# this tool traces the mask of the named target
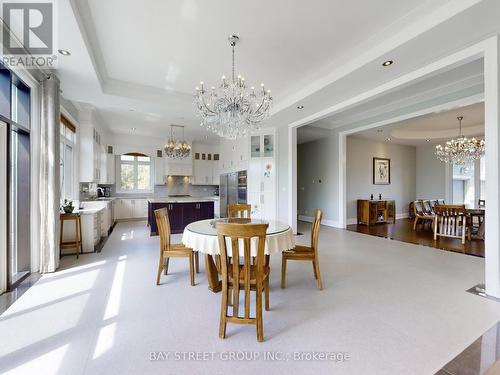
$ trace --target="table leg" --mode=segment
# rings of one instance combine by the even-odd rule
[[[478,237],[483,240],[484,240],[485,228],[485,222],[484,215],[480,223],[480,225],[478,231]]]
[[[219,279],[218,272],[212,256],[208,254],[206,254],[205,259],[205,264],[208,283],[208,287],[212,292],[217,293],[221,291],[222,287],[221,288],[221,283]]]

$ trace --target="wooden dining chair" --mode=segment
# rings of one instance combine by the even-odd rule
[[[436,217],[434,224],[434,240],[436,240],[438,236],[453,238],[460,238],[464,245],[468,226],[465,205],[439,205],[435,207]]]
[[[244,324],[255,324],[257,331],[257,339],[260,343],[264,340],[263,331],[262,306],[262,291],[265,295],[265,309],[269,311],[269,279],[270,267],[266,265],[264,252],[266,235],[268,224],[246,224],[218,223],[216,227],[218,235],[221,262],[222,284],[222,291],[219,338],[225,338],[227,323]],[[256,299],[255,315],[252,319],[250,312],[250,291],[255,291]],[[239,299],[240,291],[244,292],[244,316],[239,315]],[[257,240],[255,249],[257,253],[251,254],[251,241]],[[228,315],[228,307],[232,303],[232,314]],[[251,259],[252,254],[257,258],[253,265]],[[240,254],[240,242],[244,253]],[[229,241],[231,248],[227,246]]]
[[[320,290],[323,290],[323,285],[320,272],[318,253],[319,234],[323,213],[320,209],[316,209],[314,213],[314,218],[311,229],[311,246],[306,246],[296,245],[294,249],[289,250],[282,252],[282,264],[281,287],[283,290],[286,286],[286,268],[288,260],[312,261],[314,276],[317,281],[317,285]]]
[[[251,205],[249,204],[229,204],[228,207],[228,217],[231,218],[250,218],[251,216]]]
[[[160,279],[163,269],[166,275],[168,273],[169,259],[173,257],[188,258],[189,260],[189,266],[191,285],[195,286],[194,265],[194,257],[192,249],[184,246],[183,244],[171,244],[171,232],[167,208],[162,208],[154,211],[159,234],[160,236],[160,256],[157,274],[156,284],[160,285]]]
[[[414,201],[414,222],[413,229],[415,232],[418,222],[421,221],[425,224],[425,222],[431,222],[433,225],[435,218],[435,214],[433,213],[427,213],[424,207],[423,201],[419,200],[415,200],[417,201]]]
[[[422,203],[423,208],[425,213],[428,214],[433,215],[433,211],[431,201],[429,200],[423,200]]]

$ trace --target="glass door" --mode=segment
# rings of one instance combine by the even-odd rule
[[[9,285],[11,286],[19,281],[30,272],[31,255],[30,248],[30,139],[29,134],[19,129],[11,129],[9,133],[10,137],[9,143],[10,147],[9,168],[9,216],[8,221],[9,233]]]
[[[7,129],[7,124],[3,122],[0,122],[0,207],[7,207]],[[7,290],[7,276],[8,272],[7,259],[7,210],[0,210],[0,294]]]

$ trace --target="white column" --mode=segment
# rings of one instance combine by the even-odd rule
[[[485,51],[484,62],[485,94],[485,130],[486,152],[485,158],[486,174],[486,191],[485,198],[486,202],[485,231],[485,274],[486,294],[500,298],[500,202],[499,198],[500,176],[499,150],[500,144],[500,135],[499,131],[500,121],[500,55],[499,41],[498,36],[491,39]]]
[[[291,226],[294,233],[297,233],[297,127],[290,127],[288,130],[288,152],[289,168],[288,181],[289,189],[288,216],[289,214],[288,221],[289,225]]]
[[[338,202],[336,202],[338,209],[338,227],[344,229],[346,228],[347,224],[347,198],[346,193],[347,183],[346,168],[347,168],[346,164],[347,154],[346,156],[347,148],[347,138],[346,134],[342,133],[338,133],[338,186]]]

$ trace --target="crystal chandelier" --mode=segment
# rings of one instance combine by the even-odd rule
[[[248,88],[244,78],[239,75],[235,78],[235,46],[239,39],[237,35],[232,35],[228,39],[232,48],[232,72],[231,79],[228,81],[225,76],[222,76],[222,81],[219,87],[213,87],[209,90],[206,89],[203,82],[200,82],[200,87],[196,87],[195,102],[201,121],[200,125],[205,127],[222,137],[233,139],[244,137],[250,132],[259,128],[260,123],[269,116],[269,110],[272,103],[271,90],[266,90],[263,82],[258,90],[253,87]]]
[[[164,150],[167,157],[178,159],[182,159],[188,157],[190,154],[191,149],[191,145],[185,141],[184,134],[184,126],[174,125],[170,125],[170,136],[168,140],[166,145],[164,146]],[[182,128],[182,141],[174,139],[173,132],[173,127]]]
[[[440,144],[436,146],[436,155],[439,160],[446,163],[451,163],[459,165],[464,165],[472,163],[483,156],[485,152],[485,141],[476,139],[476,138],[469,139],[462,134],[462,124],[463,116],[457,117],[459,124],[459,138],[454,138],[446,142],[444,146]]]

